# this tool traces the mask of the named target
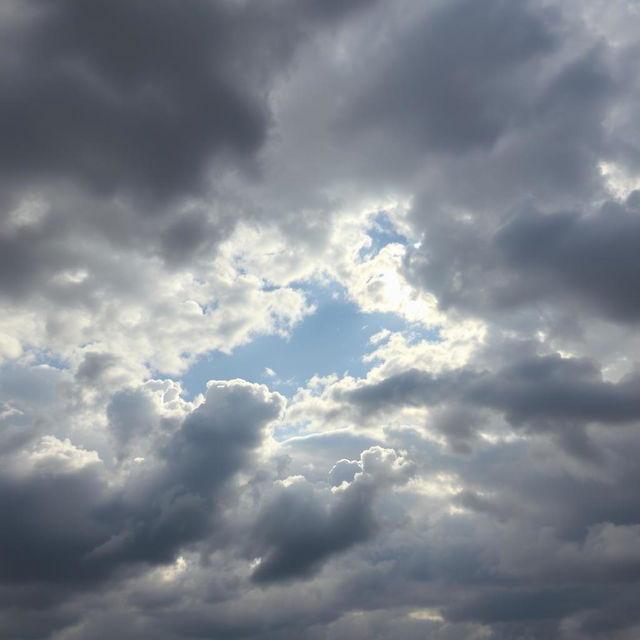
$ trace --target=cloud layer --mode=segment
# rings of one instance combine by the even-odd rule
[[[640,140],[637,123],[638,7],[630,1],[384,0],[177,0],[100,2],[9,1],[0,6],[0,494],[0,636],[17,640],[222,639],[634,640],[640,632],[640,501],[637,496],[640,418],[640,295]],[[312,354],[336,352],[330,336],[364,319],[374,327],[365,353],[342,338],[345,354],[331,374],[279,379],[285,343],[315,313],[332,331],[298,333],[314,348],[287,357],[287,370],[317,371]],[[254,361],[259,374],[195,376],[206,369],[208,356],[268,344],[269,362]]]

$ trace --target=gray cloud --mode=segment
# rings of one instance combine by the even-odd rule
[[[468,449],[477,429],[486,419],[475,419],[468,409],[497,411],[512,425],[532,433],[547,433],[559,439],[563,446],[577,455],[597,457],[585,431],[586,425],[595,423],[613,425],[637,422],[640,418],[637,372],[615,383],[603,381],[597,364],[586,359],[562,358],[556,354],[515,359],[496,371],[482,371],[462,369],[436,375],[415,369],[394,375],[377,383],[366,385],[340,395],[349,403],[353,403],[363,417],[390,414],[403,407],[441,407],[432,424],[446,436],[454,448]]]
[[[265,108],[244,76],[233,77],[225,67],[225,59],[235,59],[239,73],[253,54],[244,49],[254,35],[242,11],[225,2],[182,4],[162,2],[150,7],[143,4],[118,2],[91,6],[71,1],[52,6],[36,2],[22,9],[29,12],[22,29],[11,35],[12,61],[4,70],[3,138],[8,141],[1,161],[5,172],[22,177],[47,176],[72,177],[99,191],[125,187],[146,195],[165,197],[191,189],[202,178],[206,163],[214,155],[225,151],[246,155],[255,151],[264,139],[268,118]]]
[[[253,217],[260,206],[255,202],[239,204],[240,196],[221,185],[236,173],[249,191],[260,182],[262,152],[273,125],[269,89],[291,65],[298,47],[324,29],[330,29],[370,2],[319,3],[314,0],[298,3],[276,0],[255,7],[227,0],[146,3],[112,2],[91,6],[71,0],[52,5],[35,0],[7,5],[2,54],[8,62],[0,72],[0,86],[5,97],[0,112],[0,134],[5,142],[0,153],[0,182],[4,188],[0,208],[0,294],[16,301],[43,297],[48,304],[97,307],[103,295],[140,293],[140,260],[158,254],[169,269],[189,269],[200,256],[211,257],[239,220]],[[76,270],[88,274],[82,284],[55,280],[54,275]],[[16,222],[17,211],[39,209],[28,223]]]
[[[0,4],[0,317],[0,510],[0,636],[51,640],[233,638],[327,640],[350,639],[636,640],[639,630],[640,527],[638,516],[640,381],[637,358],[639,209],[635,9],[628,3],[522,1],[210,0],[10,2]],[[283,397],[243,380],[214,380],[203,397],[188,401],[177,381],[160,379],[213,348],[229,350],[259,334],[286,328],[302,316],[300,295],[324,267],[347,280],[360,266],[350,252],[356,217],[362,207],[383,211],[407,246],[394,295],[433,294],[443,312],[440,344],[380,337],[369,377],[314,381],[295,396],[301,425],[287,425]],[[241,260],[226,243],[240,229],[260,251]],[[479,326],[475,350],[465,348],[469,319]],[[325,417],[331,431],[311,432]]]
[[[286,491],[267,508],[257,522],[255,551],[262,556],[262,561],[253,574],[253,579],[258,582],[270,582],[308,576],[318,569],[322,560],[359,542],[363,542],[372,537],[376,529],[368,488],[345,492],[343,498],[327,508],[325,502],[303,492]]]
[[[634,323],[638,318],[637,299],[633,289],[638,269],[635,247],[638,234],[637,193],[633,191],[624,204],[608,202],[591,213],[559,212],[546,214],[526,209],[498,227],[484,229],[481,222],[450,221],[426,241],[425,247],[409,256],[408,267],[414,276],[438,294],[441,305],[445,308],[457,308],[481,314],[503,313],[544,304],[553,309],[573,308],[623,323]],[[474,240],[480,235],[481,241]]]
[[[538,12],[532,3],[480,2],[457,1],[426,12],[422,20],[408,29],[401,47],[390,49],[391,55],[356,100],[347,127],[359,133],[382,127],[410,148],[415,147],[426,153],[450,152],[459,153],[490,147],[511,127],[527,117],[527,91],[522,72],[534,73],[536,59],[555,49],[555,38],[549,26],[552,13]]]
[[[373,447],[361,453],[359,461],[353,461],[360,468],[348,485],[339,488],[327,505],[326,497],[315,495],[311,487],[296,483],[282,491],[271,504],[267,505],[257,520],[252,543],[252,552],[261,559],[253,574],[253,578],[257,583],[273,582],[312,575],[327,557],[373,537],[378,527],[374,511],[374,499],[379,488],[389,484],[406,482],[411,472],[411,467],[398,457],[394,451]]]
[[[61,581],[82,583],[105,579],[122,564],[168,563],[182,546],[202,538],[210,533],[218,495],[229,479],[247,464],[252,450],[260,444],[266,425],[276,417],[281,409],[281,397],[260,387],[239,381],[212,383],[203,403],[184,420],[171,437],[165,452],[159,459],[145,461],[138,472],[133,473],[123,487],[119,487],[97,456],[86,459],[87,452],[63,443],[47,441],[45,450],[36,450],[29,458],[34,466],[31,473],[3,474],[0,497],[3,507],[15,515],[2,532],[3,548],[10,550],[4,558],[0,573],[3,582]],[[131,432],[150,430],[144,422],[154,419],[149,402],[132,394],[120,394],[111,405],[111,418],[119,444],[126,445]]]

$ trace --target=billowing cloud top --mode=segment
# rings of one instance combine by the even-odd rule
[[[0,5],[0,597],[0,636],[11,640],[382,639],[407,640],[635,640],[640,634],[640,501],[637,497],[640,412],[640,137],[637,117],[640,8],[631,0],[426,0],[59,0],[7,0]]]

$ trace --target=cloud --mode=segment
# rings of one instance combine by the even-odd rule
[[[171,470],[186,487],[195,493],[209,494],[213,488],[219,485],[244,464],[247,453],[258,446],[263,438],[266,425],[277,418],[283,409],[283,399],[279,394],[269,392],[265,386],[252,384],[241,380],[226,381],[210,381],[204,403],[186,418],[181,428],[167,445],[165,457],[169,463]]]
[[[164,428],[174,427],[176,431],[166,436],[164,449],[157,444],[140,465],[122,476],[105,464],[94,451],[87,451],[51,436],[43,437],[35,449],[26,452],[3,473],[0,492],[3,508],[13,511],[15,516],[2,533],[3,545],[11,550],[2,566],[0,575],[3,582],[36,583],[43,580],[83,584],[105,579],[122,564],[154,564],[170,562],[179,548],[210,534],[218,495],[230,478],[244,467],[264,436],[266,425],[277,417],[282,407],[282,398],[261,386],[239,381],[218,381],[210,385],[203,403],[187,415],[181,423],[165,421]],[[111,405],[110,414],[118,445],[126,445],[131,435],[123,435],[123,430],[148,432],[151,427],[145,421],[159,421],[152,404],[143,394],[119,394]]]
[[[391,414],[405,407],[445,407],[444,411],[435,414],[434,425],[453,445],[473,441],[475,428],[487,420],[475,419],[470,410],[491,410],[499,412],[513,427],[523,429],[530,433],[546,433],[559,438],[564,447],[578,455],[594,456],[584,429],[587,425],[597,423],[610,426],[637,422],[640,418],[640,405],[637,400],[638,384],[637,373],[629,375],[616,383],[603,381],[598,367],[590,361],[551,354],[515,359],[501,369],[491,372],[461,368],[438,376],[415,368],[396,374],[375,383],[363,385],[348,391],[337,390],[338,398],[343,397],[349,406],[357,407],[365,419],[373,415]]]
[[[248,158],[264,141],[269,120],[266,106],[249,82],[258,80],[251,60],[258,52],[251,48],[257,35],[246,12],[231,3],[189,3],[161,2],[152,8],[121,2],[91,7],[70,0],[52,8],[37,2],[13,9],[25,13],[10,39],[12,62],[5,69],[3,81],[7,97],[3,108],[4,136],[8,141],[3,163],[6,172],[17,177],[71,177],[98,192],[124,188],[145,197],[164,198],[187,193],[204,178],[205,167],[215,156],[225,152]],[[225,66],[224,60],[232,58],[238,67],[234,77]]]
[[[267,583],[312,575],[319,567],[321,562],[331,555],[347,549],[357,543],[364,542],[374,535],[378,526],[374,515],[373,501],[379,488],[385,485],[407,482],[410,472],[410,465],[393,451],[374,446],[362,452],[359,461],[351,461],[358,470],[347,485],[342,484],[329,494],[334,498],[327,503],[326,497],[318,496],[304,480],[290,484],[266,507],[258,518],[251,546],[260,561],[252,576],[257,583]]]
[[[637,610],[640,551],[638,483],[638,244],[640,143],[637,131],[637,9],[632,3],[465,0],[418,2],[411,0],[160,0],[152,2],[0,2],[0,464],[0,602],[0,635],[18,640],[242,638],[248,640],[418,639],[449,640],[634,640],[640,632]],[[279,347],[310,314],[334,323],[321,307],[333,294],[362,326],[379,326],[362,353],[348,353],[363,374],[313,377],[285,398],[278,393]],[[252,363],[260,384],[218,372],[206,388],[193,380],[215,350],[231,363],[237,347],[270,335],[268,359]],[[315,370],[308,353],[335,353],[340,320],[315,335],[310,322],[297,336],[315,344],[290,358],[306,371]]]
[[[536,60],[553,50],[555,37],[548,25],[552,15],[539,11],[532,3],[510,4],[505,2],[481,3],[460,1],[442,6],[429,7],[414,25],[407,29],[403,42],[370,80],[355,101],[349,120],[350,130],[362,135],[381,128],[410,150],[431,153],[448,152],[459,153],[492,147],[516,119],[525,117],[527,90],[520,75],[525,69],[534,73]]]
[[[483,241],[474,241],[481,227],[481,221],[452,222],[447,233],[458,232],[458,237],[451,243],[432,242],[425,248],[413,252],[408,261],[409,270],[415,278],[434,287],[441,305],[446,308],[458,308],[477,314],[512,313],[523,307],[545,306],[558,313],[563,309],[601,316],[619,323],[631,323],[637,320],[635,300],[630,287],[638,267],[633,249],[638,221],[636,202],[638,193],[633,191],[623,203],[609,201],[592,211],[544,213],[526,210],[520,212],[500,226],[483,230]]]

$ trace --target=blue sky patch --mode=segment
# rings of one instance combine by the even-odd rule
[[[371,363],[362,363],[362,356],[371,350],[370,337],[385,328],[394,332],[410,329],[414,334],[426,337],[437,337],[432,333],[410,324],[392,313],[362,313],[354,302],[348,300],[340,287],[334,284],[327,286],[306,286],[300,287],[317,307],[316,312],[306,318],[294,329],[288,338],[273,335],[256,337],[248,344],[237,348],[229,355],[219,352],[214,352],[200,358],[181,379],[189,397],[203,391],[208,380],[242,378],[249,381],[267,383],[271,388],[289,396],[302,386],[314,375],[345,374],[361,377],[370,369]],[[267,370],[271,370],[276,375],[270,375]]]

